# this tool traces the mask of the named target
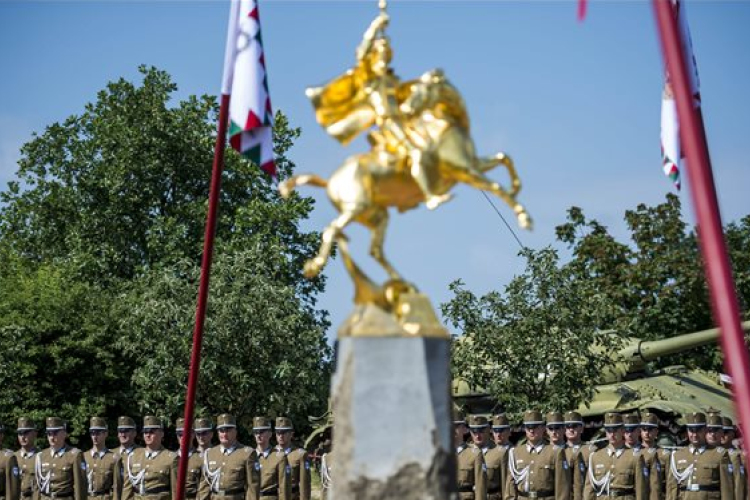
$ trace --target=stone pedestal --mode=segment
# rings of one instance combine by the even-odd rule
[[[332,477],[333,486],[329,500],[449,500],[455,496],[455,468],[455,455],[452,444],[450,381],[449,370],[450,339],[445,337],[403,337],[401,324],[371,311],[359,311],[359,318],[365,321],[367,334],[360,336],[341,336],[338,344],[337,365],[332,385],[334,424]],[[353,327],[350,320],[343,328]]]

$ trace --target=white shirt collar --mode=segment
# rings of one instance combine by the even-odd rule
[[[534,446],[530,443],[527,442],[526,445],[527,450],[530,454],[531,453],[533,449],[537,454],[541,452],[544,447],[544,442],[540,442],[538,445]]]
[[[694,454],[697,452],[698,454],[702,454],[706,449],[706,447],[705,445],[698,448],[697,449],[694,445],[690,445],[689,448],[691,453]]]

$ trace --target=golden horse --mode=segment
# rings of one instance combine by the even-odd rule
[[[469,120],[463,100],[455,87],[448,81],[440,70],[431,70],[417,80],[407,84],[408,92],[400,104],[406,131],[415,141],[424,144],[423,154],[434,194],[445,195],[459,182],[496,194],[512,208],[521,227],[531,229],[532,222],[524,207],[515,200],[521,185],[511,158],[502,152],[490,157],[477,157],[469,131]],[[319,253],[305,264],[304,272],[307,277],[313,277],[320,273],[330,256],[334,242],[344,243],[343,228],[355,221],[371,230],[370,255],[385,269],[392,281],[405,284],[400,275],[385,257],[383,247],[389,217],[388,208],[395,207],[401,212],[415,208],[425,201],[425,196],[409,173],[410,159],[387,148],[377,130],[368,135],[373,148],[368,152],[349,157],[327,180],[313,174],[295,175],[280,184],[279,189],[283,197],[289,197],[293,189],[303,184],[326,188],[328,197],[340,214],[323,232]],[[504,164],[510,176],[510,188],[506,190],[499,184],[486,177],[485,172]],[[348,270],[356,281],[349,256],[345,255]]]

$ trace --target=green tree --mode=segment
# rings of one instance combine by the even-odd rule
[[[594,288],[578,280],[567,267],[560,265],[557,252],[549,247],[539,251],[527,249],[520,253],[528,260],[525,272],[512,280],[503,293],[491,292],[479,298],[465,288],[459,280],[450,286],[455,295],[448,303],[442,305],[443,317],[464,334],[453,342],[452,369],[454,378],[463,378],[470,386],[482,388],[494,397],[507,413],[518,414],[531,407],[547,410],[573,408],[592,399],[597,378],[620,346],[619,338],[603,330],[604,320],[612,314],[612,304]]]
[[[142,82],[134,83],[122,79],[109,83],[83,111],[47,128],[23,146],[17,177],[0,196],[0,284],[6,293],[0,293],[0,348],[5,353],[19,353],[12,368],[0,368],[0,383],[5,388],[2,420],[28,411],[40,416],[54,412],[79,423],[96,412],[113,418],[122,413],[136,414],[146,410],[173,418],[184,392],[186,350],[192,330],[218,110],[214,96],[191,96],[176,104],[170,101],[177,87],[165,71],[141,66]],[[290,409],[300,414],[321,410],[330,354],[324,339],[328,313],[316,309],[316,295],[324,289],[325,279],[309,281],[302,278],[302,263],[313,254],[320,235],[301,231],[298,224],[312,211],[312,199],[298,196],[282,201],[271,179],[231,149],[226,154],[215,252],[217,284],[213,288],[208,317],[204,401],[197,402],[209,411]],[[280,179],[287,177],[295,166],[285,155],[300,131],[291,127],[283,114],[277,112],[273,135]],[[217,338],[228,347],[234,342],[252,345],[252,350],[236,350],[221,369],[211,369]],[[239,406],[231,389],[242,378],[251,379],[249,398],[253,406]],[[311,391],[304,403],[290,385],[292,374],[299,369],[299,389]],[[152,389],[166,387],[174,393],[157,397]],[[27,383],[14,383],[22,373]],[[239,359],[242,352],[254,358]],[[295,349],[281,349],[293,342]]]

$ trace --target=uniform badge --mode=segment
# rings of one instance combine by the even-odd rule
[[[18,467],[13,467],[12,472],[15,477],[19,477],[20,476],[20,472]]]
[[[310,470],[310,464],[309,460],[305,460],[304,462],[304,466],[306,470]]]
[[[661,473],[661,465],[659,461],[657,460],[655,464],[658,473]]]
[[[727,466],[727,467],[729,474],[733,474],[733,466],[730,462]]]
[[[585,463],[581,461],[580,463],[579,461],[579,468],[582,473],[585,473],[586,467]]]
[[[288,464],[286,467],[286,474],[289,475],[291,474],[291,468]]]
[[[486,472],[487,470],[486,463],[482,463],[483,472],[484,471]]]
[[[649,475],[649,471],[647,466],[644,466],[643,469],[643,473],[644,477],[648,477]]]
[[[564,459],[562,465],[563,463],[563,467],[566,471],[569,468],[567,460]]]
[[[87,470],[87,466],[85,461],[82,461],[81,464],[81,468],[84,472],[85,471]]]
[[[255,470],[258,471],[260,470],[262,466],[259,462],[255,462]]]
[[[743,475],[745,474],[745,470],[744,465],[740,465],[740,474]]]

